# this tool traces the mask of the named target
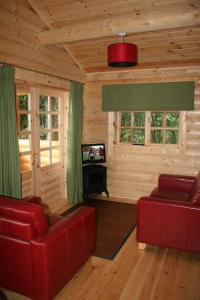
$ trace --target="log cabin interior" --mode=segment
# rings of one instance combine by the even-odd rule
[[[71,137],[68,128],[68,117],[71,82],[81,83],[83,87],[83,117],[82,144],[105,144],[106,152],[107,182],[108,197],[103,193],[99,198],[109,201],[136,204],[141,197],[148,196],[157,184],[160,174],[177,174],[196,177],[200,168],[200,2],[196,0],[115,0],[79,0],[1,0],[0,5],[0,63],[2,67],[13,66],[15,75],[17,122],[19,144],[22,192],[22,198],[32,195],[41,196],[43,204],[47,206],[52,213],[61,214],[73,205],[67,199],[67,166],[69,162],[67,147]],[[134,229],[113,261],[93,256],[64,287],[54,299],[66,299],[143,300],[155,299],[162,300],[200,300],[199,278],[200,274],[200,255],[196,253],[148,245],[144,251],[138,250],[136,231]],[[172,84],[179,83],[181,87],[193,85],[193,103],[179,108],[157,109],[144,108],[119,110],[105,107],[102,90],[107,91],[107,87],[118,86],[159,86],[163,92],[162,84]],[[108,67],[107,56],[107,46],[120,42],[119,33],[126,33],[124,43],[137,45],[137,64],[130,67]],[[9,289],[3,289],[8,299],[21,300],[30,299]],[[160,103],[168,102],[160,98]]]

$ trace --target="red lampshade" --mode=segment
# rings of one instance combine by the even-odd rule
[[[137,47],[135,44],[125,43],[116,43],[108,46],[108,65],[114,67],[128,67],[135,66],[137,63]]]

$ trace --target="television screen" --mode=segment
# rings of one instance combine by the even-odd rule
[[[83,164],[98,163],[102,163],[106,162],[105,145],[106,144],[82,144],[81,148],[82,152],[82,160]]]

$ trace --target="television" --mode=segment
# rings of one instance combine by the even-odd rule
[[[82,163],[85,164],[90,164],[103,163],[107,162],[106,161],[105,144],[101,143],[97,144],[83,144],[81,145],[82,159]]]

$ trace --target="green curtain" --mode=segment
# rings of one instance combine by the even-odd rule
[[[82,136],[83,112],[83,85],[80,83],[71,82],[70,87],[69,107],[68,118],[68,138],[67,161],[67,188],[68,200],[69,204],[73,204],[82,202],[83,200],[82,166],[81,148]]]
[[[15,94],[14,73],[14,69],[9,66],[0,66],[0,195],[9,196],[17,198],[21,198],[21,181],[20,168],[19,151],[17,131],[16,110]]]
[[[102,93],[102,110],[105,111],[171,111],[179,111],[194,110],[194,84],[193,80],[188,82],[173,82],[155,83],[133,84],[119,84],[107,85],[103,86]]]

